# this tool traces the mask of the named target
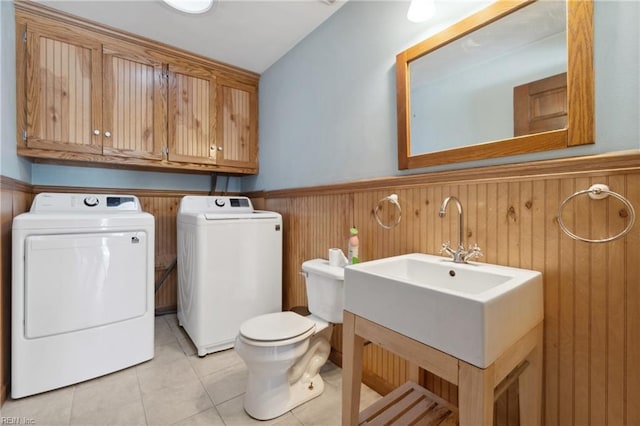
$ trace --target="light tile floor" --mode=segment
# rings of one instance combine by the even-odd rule
[[[248,425],[256,424],[281,425],[333,426],[341,424],[341,369],[329,361],[321,370],[326,390],[318,397],[271,421],[261,422],[250,418],[243,410],[243,397],[247,376],[246,365],[232,349],[198,358],[194,346],[178,323],[175,314],[155,317],[155,357],[148,362],[92,380],[57,390],[17,400],[7,400],[0,410],[0,424],[65,425],[101,425],[124,426],[149,425]],[[363,384],[361,395],[361,407],[367,407],[381,396]]]

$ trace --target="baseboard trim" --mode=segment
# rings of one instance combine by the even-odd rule
[[[6,384],[2,384],[0,387],[0,409],[4,403],[7,399],[8,393]]]

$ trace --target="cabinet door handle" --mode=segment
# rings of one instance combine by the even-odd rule
[[[97,129],[96,128],[93,132],[93,134],[97,136],[100,135],[100,131]]]
[[[218,151],[222,151],[223,149],[223,147],[222,146],[218,146]]]
[[[105,131],[107,132],[104,132],[104,136],[108,138],[112,135],[111,134],[109,131]]]

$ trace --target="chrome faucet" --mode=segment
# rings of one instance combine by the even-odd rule
[[[459,226],[458,237],[458,245],[455,251],[450,247],[450,243],[448,242],[442,244],[441,253],[448,253],[452,258],[455,263],[467,263],[468,260],[475,258],[481,257],[482,255],[481,249],[476,244],[467,251],[464,247],[464,231],[463,208],[459,200],[454,196],[448,196],[443,202],[439,211],[439,217],[443,218],[446,214],[446,210],[450,201],[454,201],[456,204],[458,212],[458,222]]]

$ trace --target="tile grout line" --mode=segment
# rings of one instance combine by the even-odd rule
[[[190,359],[192,355],[186,353],[179,340],[183,333],[182,328],[177,322],[177,316],[175,324],[170,323],[168,318],[172,315],[167,315],[165,320],[175,338],[179,348],[182,351],[183,355],[187,360],[191,369],[195,375],[211,403],[211,407],[198,412],[184,419],[182,419],[174,423],[178,423],[199,415],[213,408],[220,419],[226,426],[226,423],[217,408],[215,402],[206,387],[200,375],[193,364]],[[193,355],[197,356],[197,352]]]
[[[70,426],[71,426],[71,424],[73,413],[73,408],[75,400],[76,394],[76,389],[77,389],[76,385],[73,385],[72,389],[72,393],[71,402],[69,409],[69,416],[67,424]]]
[[[137,366],[133,366],[135,375],[136,375],[136,382],[138,387],[138,391],[140,396],[140,400],[143,410],[144,417],[145,421],[145,425],[150,426],[147,414],[147,410],[144,399],[139,375]],[[155,347],[154,349],[154,358],[155,356]]]

